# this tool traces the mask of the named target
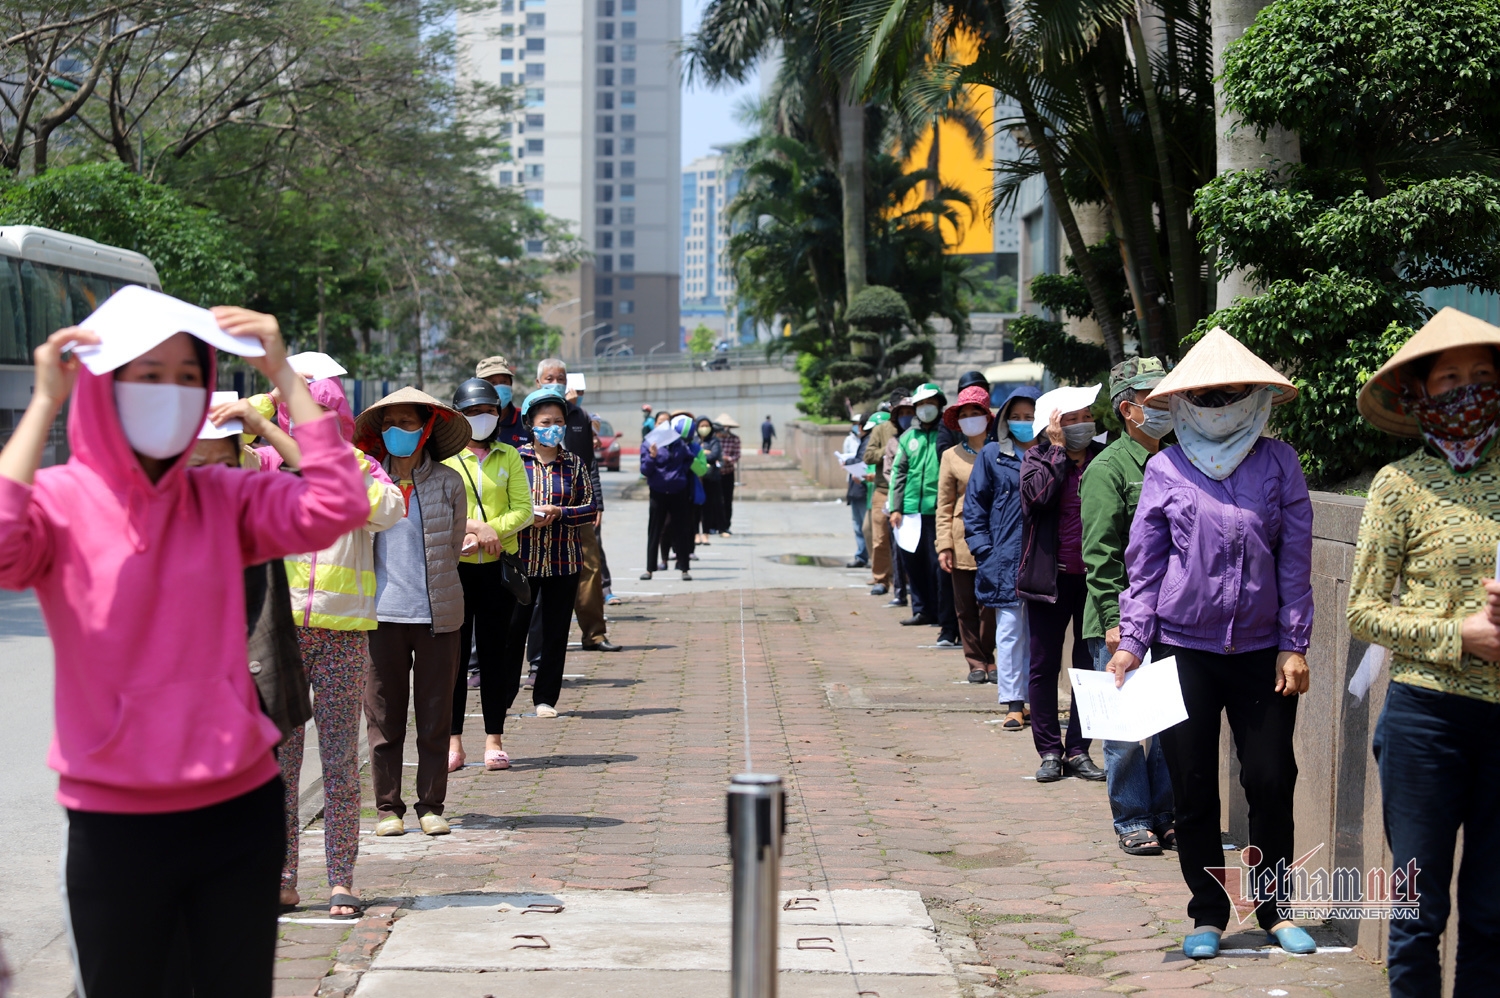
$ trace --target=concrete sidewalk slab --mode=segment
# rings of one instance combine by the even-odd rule
[[[376,971],[366,974],[356,993],[357,998],[476,998],[495,998],[523,987],[526,998],[575,998],[582,993],[592,998],[699,998],[730,993],[729,973],[711,971],[557,971],[544,974],[527,974],[522,978],[505,975],[450,972]],[[860,979],[860,985],[879,992],[880,998],[958,998],[962,993],[955,977],[880,975]],[[779,980],[780,993],[798,998],[849,998],[853,991],[848,975],[815,974],[783,971]]]
[[[438,908],[427,898],[421,909],[399,920],[371,970],[477,971],[630,970],[729,970],[730,904],[728,894],[631,894],[616,892],[559,892],[555,894],[494,895],[484,907],[467,902]],[[836,974],[859,974],[950,975],[953,967],[937,946],[936,931],[916,891],[878,890],[869,892],[839,891],[834,899],[811,892],[784,894],[781,924],[779,966],[787,970]]]

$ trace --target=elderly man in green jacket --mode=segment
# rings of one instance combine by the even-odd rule
[[[1125,551],[1142,486],[1145,464],[1161,447],[1161,440],[1173,427],[1169,411],[1144,408],[1144,399],[1166,373],[1157,358],[1131,358],[1113,367],[1110,377],[1111,404],[1127,431],[1101,451],[1087,467],[1081,481],[1082,555],[1087,571],[1083,632],[1098,670],[1103,670],[1119,643],[1119,595],[1127,586]],[[1153,738],[1145,743],[1106,741],[1104,750],[1110,802],[1121,849],[1131,855],[1158,855],[1175,844],[1172,789],[1159,741]]]

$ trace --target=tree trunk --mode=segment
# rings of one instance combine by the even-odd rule
[[[1162,193],[1163,213],[1169,248],[1175,333],[1168,332],[1162,348],[1175,356],[1178,343],[1190,333],[1202,313],[1199,289],[1199,258],[1191,236],[1186,207],[1175,183],[1166,128],[1159,102],[1144,36],[1138,18],[1128,18],[1127,24],[1152,137]]]
[[[1163,288],[1153,251],[1153,238],[1156,232],[1152,217],[1150,199],[1142,189],[1131,149],[1129,132],[1124,116],[1119,77],[1113,74],[1124,67],[1110,59],[1100,76],[1100,84],[1105,96],[1104,105],[1110,137],[1119,162],[1121,214],[1130,228],[1120,234],[1127,243],[1133,260],[1139,285],[1142,326],[1139,347],[1142,354],[1151,355],[1163,341],[1165,321],[1162,308]]]
[[[839,110],[840,142],[839,172],[843,195],[842,202],[844,265],[846,289],[846,306],[866,285],[865,163],[865,108],[861,104],[841,103]]]
[[[1047,188],[1072,253],[1079,274],[1085,285],[1112,364],[1122,361],[1124,356],[1118,315],[1114,314],[1115,303],[1111,302],[1098,272],[1093,263],[1064,189],[1061,168],[1046,135],[1045,126],[1033,100],[1027,83],[1018,88],[1017,98],[1047,184]]]
[[[319,352],[326,352],[326,287],[325,276],[320,272],[317,283],[318,300],[317,329],[317,348]]]
[[[1263,143],[1252,128],[1234,128],[1239,116],[1225,107],[1222,85],[1225,50],[1238,39],[1270,0],[1214,0],[1211,6],[1215,108],[1217,118],[1216,141],[1217,173],[1268,168],[1276,161],[1294,163],[1300,161],[1300,147],[1296,134],[1274,127]],[[1237,297],[1253,297],[1262,289],[1252,286],[1243,271],[1234,271],[1221,278],[1218,284],[1215,308],[1227,307]]]

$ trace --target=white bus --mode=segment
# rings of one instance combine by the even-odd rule
[[[160,290],[160,281],[153,263],[144,255],[50,229],[32,226],[0,226],[0,443],[6,441],[30,400],[34,385],[31,351],[55,330],[82,320],[113,292],[126,284],[138,284]],[[65,460],[67,452],[62,420],[55,425],[45,464]]]

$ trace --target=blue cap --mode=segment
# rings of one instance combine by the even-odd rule
[[[533,391],[527,395],[522,404],[521,411],[522,417],[527,416],[536,405],[543,402],[554,401],[562,403],[566,412],[566,401],[565,394],[561,387],[554,384],[549,384]]]

